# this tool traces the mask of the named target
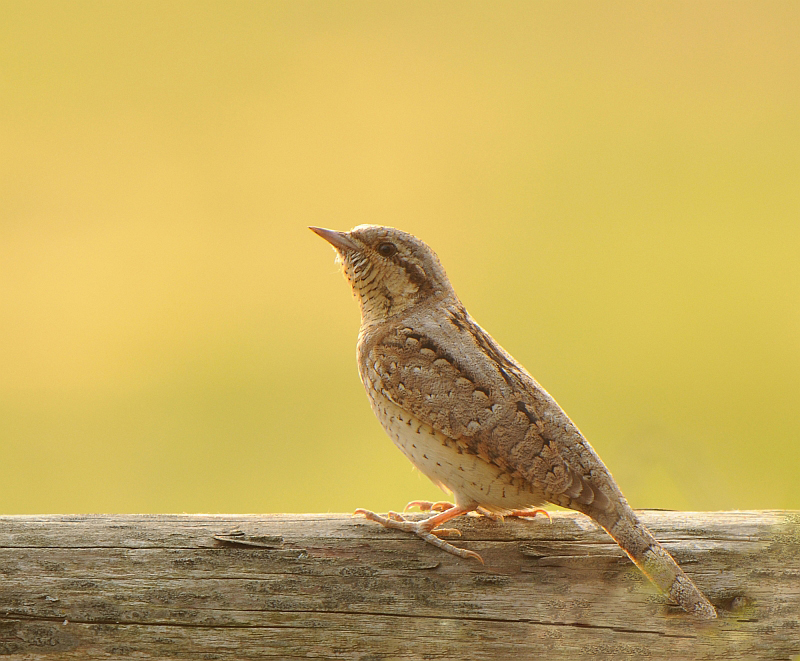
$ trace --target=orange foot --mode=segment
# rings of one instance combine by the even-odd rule
[[[510,512],[503,515],[503,516],[508,517],[521,517],[534,518],[537,514],[541,514],[545,516],[551,524],[552,520],[549,512],[543,509],[537,508],[538,509],[520,510],[514,510]]]
[[[354,514],[362,514],[368,519],[379,523],[385,527],[414,533],[427,542],[461,558],[474,558],[484,564],[483,560],[480,555],[474,552],[456,547],[436,535],[461,535],[460,531],[453,529],[435,529],[440,525],[456,517],[467,513],[472,510],[456,506],[449,503],[429,503],[423,500],[421,504],[429,504],[428,510],[439,509],[433,506],[438,505],[443,508],[440,513],[417,522],[405,520],[401,515],[395,512],[388,512],[385,517],[368,510],[358,508]],[[408,504],[420,506],[420,500]],[[451,505],[445,508],[444,505]]]
[[[408,502],[403,510],[404,512],[415,506],[422,511],[446,511],[456,506],[448,501],[426,501],[416,500]]]

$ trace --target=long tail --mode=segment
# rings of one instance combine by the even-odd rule
[[[650,580],[676,603],[693,616],[703,619],[713,619],[718,617],[713,606],[688,576],[641,522],[627,503],[623,500],[614,504],[609,510],[601,511],[585,506],[574,507],[591,517],[600,524]]]

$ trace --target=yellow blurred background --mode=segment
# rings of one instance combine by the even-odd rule
[[[359,313],[329,249],[306,225],[346,229],[361,223],[389,224],[417,234],[437,251],[466,307],[557,399],[593,443],[635,508],[800,508],[800,5],[796,2],[423,2],[21,1],[0,3],[0,512],[242,512],[383,510],[441,494],[402,457],[374,419],[358,379],[354,355]]]

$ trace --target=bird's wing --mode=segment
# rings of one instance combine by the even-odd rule
[[[579,467],[573,467],[564,458],[557,438],[548,432],[548,426],[542,418],[535,395],[536,383],[518,366],[481,328],[469,320],[475,328],[453,328],[440,326],[433,328],[415,324],[395,329],[373,345],[367,358],[380,379],[383,393],[402,408],[456,442],[464,449],[533,484],[551,502],[568,506],[572,503],[600,505],[605,496],[584,477]],[[449,337],[455,331],[460,337]],[[488,341],[492,346],[479,346]]]

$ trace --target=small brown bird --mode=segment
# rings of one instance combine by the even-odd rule
[[[435,535],[449,532],[436,527],[455,517],[475,510],[488,515],[534,515],[531,509],[548,502],[582,512],[602,526],[652,582],[689,613],[700,618],[716,618],[716,610],[634,513],[606,467],[572,421],[533,377],[469,316],[453,289],[436,254],[426,244],[412,235],[390,227],[360,225],[348,233],[313,227],[309,228],[333,245],[362,312],[357,351],[359,372],[373,409],[385,430],[406,457],[436,484],[453,492],[455,503],[410,502],[440,512],[421,521],[408,521],[392,511],[385,517],[366,510],[357,511],[387,527],[412,532],[434,545],[461,557],[481,558],[476,553],[458,548]]]

